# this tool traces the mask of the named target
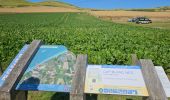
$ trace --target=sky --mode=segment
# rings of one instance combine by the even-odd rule
[[[170,0],[57,0],[59,1],[71,4],[77,6],[81,8],[89,8],[104,9],[123,9],[138,8],[152,8],[164,6],[170,6]],[[42,1],[40,0],[29,0],[32,1]]]

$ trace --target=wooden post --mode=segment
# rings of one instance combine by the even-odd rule
[[[25,100],[27,99],[26,95],[27,97],[27,91],[16,91],[15,88],[18,83],[23,75],[25,71],[30,63],[30,62],[34,56],[41,44],[41,41],[37,40],[34,40],[29,46],[29,48],[27,50],[19,60],[15,66],[14,68],[6,79],[4,83],[0,89],[0,100]]]
[[[131,54],[132,60],[132,65],[139,65],[139,59],[138,59],[136,54]],[[142,97],[142,100],[147,100],[149,98],[147,97]]]
[[[138,59],[136,54],[131,54],[132,60],[132,65],[138,65]]]
[[[142,68],[142,73],[147,87],[149,95],[148,99],[151,100],[168,100],[168,98],[167,98],[164,90],[160,80],[158,77],[157,72],[156,74],[156,70],[151,60],[141,59],[139,62],[139,63]]]
[[[3,71],[2,66],[0,61],[0,77],[3,73]]]
[[[86,98],[85,94],[84,93],[85,78],[86,74],[87,60],[87,55],[78,55],[77,58],[75,69],[75,74],[73,78],[72,87],[72,89],[70,93],[70,100],[85,100]]]

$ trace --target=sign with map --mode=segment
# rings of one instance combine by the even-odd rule
[[[148,94],[146,86],[142,75],[141,68],[140,66],[130,66],[112,65],[88,65],[86,74],[85,87],[85,93],[105,94],[109,94],[126,95],[131,95],[144,96],[148,96]]]
[[[74,73],[74,65],[76,61],[76,57],[72,53],[68,51],[66,47],[61,45],[51,45],[53,46],[47,45],[42,45],[37,52],[31,62],[20,81],[16,88],[18,90],[33,90],[50,91],[65,92],[69,92],[71,87],[72,80],[72,76]]]

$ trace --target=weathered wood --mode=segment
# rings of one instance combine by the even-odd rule
[[[16,99],[14,100],[27,100],[28,91],[15,91],[13,95],[12,96],[14,97],[11,97]]]
[[[138,62],[140,62],[139,64],[141,65],[142,69],[142,73],[147,87],[149,95],[148,100],[168,100],[168,98],[166,96],[165,92],[161,83],[156,72],[156,70],[151,60],[142,59]]]
[[[3,73],[3,69],[1,65],[1,61],[0,64],[0,75],[4,74]]]
[[[85,100],[86,98],[85,94],[84,93],[85,78],[86,74],[87,62],[87,55],[78,55],[77,58],[75,72],[75,74],[73,78],[72,85],[72,89],[70,93],[70,100]]]
[[[26,91],[16,91],[14,90],[10,92],[0,92],[1,93],[0,96],[0,100],[27,100],[27,96],[28,92]]]
[[[11,93],[7,92],[0,92],[0,100],[11,100]]]
[[[132,65],[138,65],[138,59],[136,54],[131,54],[132,60],[131,58],[132,62]]]
[[[23,55],[18,61],[14,68],[8,76],[5,81],[3,85],[2,86],[1,88],[0,86],[0,100],[21,100],[21,99],[16,99],[18,98],[27,98],[25,97],[21,97],[24,96],[19,94],[28,94],[26,93],[22,93],[22,91],[16,91],[15,88],[18,83],[23,75],[25,71],[30,63],[30,62],[34,56],[41,44],[41,41],[37,40],[34,40],[30,45],[26,52]],[[22,99],[23,100],[25,99]]]
[[[138,59],[136,54],[131,54],[132,60],[131,58],[132,62],[132,65],[139,65],[139,59]],[[142,97],[142,100],[147,100],[149,98],[147,97]]]

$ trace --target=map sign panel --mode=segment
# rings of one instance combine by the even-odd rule
[[[146,86],[142,75],[141,68],[140,66],[130,66],[112,65],[88,65],[86,74],[85,89],[85,93],[89,93],[104,94],[110,94],[131,95],[144,96],[148,96],[148,94]]]
[[[72,77],[72,76],[74,73],[74,65],[76,61],[76,59],[74,55],[70,52],[68,51],[66,47],[60,45],[56,45],[50,46],[45,45],[41,46],[35,55],[27,69],[19,83],[16,88],[18,90],[38,90],[64,92],[69,92],[71,87]]]

